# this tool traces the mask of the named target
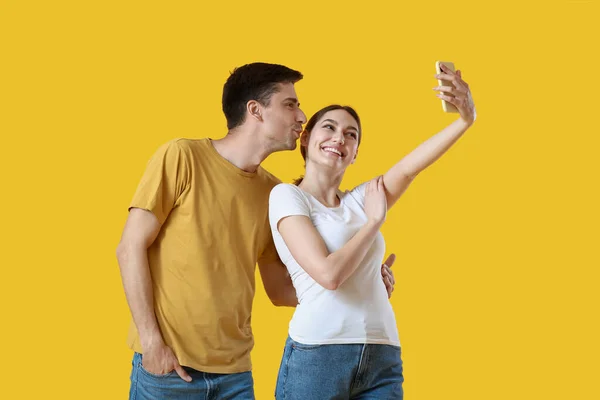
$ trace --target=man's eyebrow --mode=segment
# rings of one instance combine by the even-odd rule
[[[299,107],[300,103],[299,104],[298,99],[293,97],[290,97],[283,100],[283,102],[285,102],[290,101],[298,105]]]

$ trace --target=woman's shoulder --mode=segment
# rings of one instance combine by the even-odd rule
[[[301,192],[299,188],[296,185],[288,183],[279,183],[273,187],[271,191],[272,192],[278,192],[287,193],[285,192],[297,193]]]
[[[290,197],[297,198],[306,199],[301,189],[296,186],[296,185],[288,183],[279,183],[272,188],[270,195],[270,200],[285,199],[289,199]]]

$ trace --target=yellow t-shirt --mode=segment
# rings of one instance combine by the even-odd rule
[[[250,352],[254,344],[251,326],[251,311],[255,288],[255,267],[258,260],[273,261],[277,256],[268,222],[268,199],[270,191],[280,181],[261,167],[254,173],[245,172],[222,158],[214,148],[209,138],[195,140],[179,139],[171,141],[160,147],[149,162],[130,206],[152,211],[162,225],[161,229],[155,241],[148,250],[148,258],[153,282],[155,314],[165,343],[171,347],[181,364],[201,371],[215,373],[237,373],[251,370]],[[132,320],[127,344],[136,352],[143,352],[135,325]]]

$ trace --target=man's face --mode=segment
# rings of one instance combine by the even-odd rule
[[[270,140],[274,150],[293,150],[295,149],[302,130],[302,125],[306,123],[306,116],[300,108],[296,93],[292,83],[281,83],[277,85],[280,90],[272,95],[268,106],[263,108],[264,131]]]

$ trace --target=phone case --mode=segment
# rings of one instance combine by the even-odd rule
[[[442,99],[442,105],[444,112],[451,113],[459,113],[458,109],[453,104],[449,103]],[[440,64],[444,64],[446,66],[452,71],[454,72],[455,70],[454,64],[452,62],[448,62],[436,61],[436,73],[438,74],[442,73],[440,68]],[[439,86],[454,86],[450,81],[438,79]],[[450,95],[445,93],[443,94]]]

